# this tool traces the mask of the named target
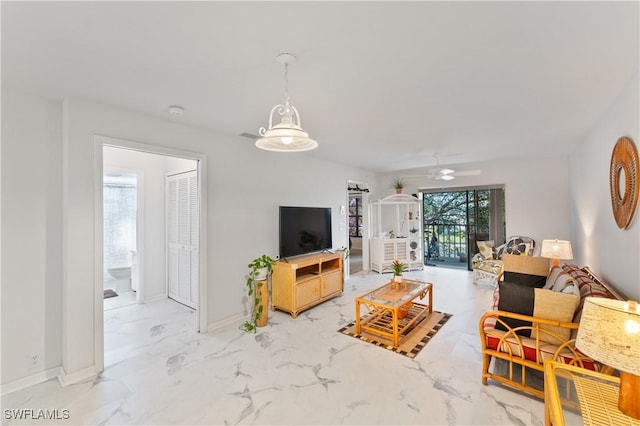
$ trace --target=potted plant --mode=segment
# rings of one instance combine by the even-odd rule
[[[265,308],[268,304],[268,289],[266,285],[268,278],[272,271],[273,265],[278,261],[266,255],[262,255],[248,264],[249,272],[246,282],[248,296],[253,299],[253,309],[250,319],[242,325],[242,329],[249,332],[256,332],[258,327],[266,325],[268,312]]]
[[[350,251],[348,247],[342,246],[342,247],[336,250],[336,251],[340,251],[343,252],[343,258],[344,260],[348,259],[350,255]]]
[[[402,192],[405,186],[406,185],[404,180],[401,178],[396,178],[393,182],[392,186],[396,191],[397,194],[402,194]]]
[[[408,269],[408,266],[404,263],[402,263],[397,259],[391,264],[394,275],[392,280],[399,283],[403,281],[403,278],[402,273]]]

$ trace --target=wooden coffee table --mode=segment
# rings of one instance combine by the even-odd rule
[[[398,347],[400,336],[414,326],[420,318],[429,315],[432,311],[432,283],[406,279],[401,283],[394,283],[393,281],[360,296],[355,299],[356,333],[360,334],[362,330],[392,339],[394,347]],[[360,316],[361,304],[371,313],[362,320]],[[428,295],[428,305],[413,302],[417,298],[422,299]]]

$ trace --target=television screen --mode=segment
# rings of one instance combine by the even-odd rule
[[[332,248],[331,208],[305,207],[294,207],[280,206],[280,234],[279,238],[280,250],[279,254],[281,258],[289,257],[323,250]]]

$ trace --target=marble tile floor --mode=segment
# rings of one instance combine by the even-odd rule
[[[408,273],[409,277],[434,282],[434,308],[454,315],[414,360],[337,333],[338,328],[353,320],[355,296],[386,282],[390,276],[373,273],[354,274],[346,280],[344,295],[302,313],[295,319],[282,312],[270,312],[269,324],[256,334],[243,333],[235,325],[206,335],[194,333],[195,311],[168,300],[105,311],[105,371],[95,379],[62,388],[53,380],[4,396],[2,400],[3,409],[68,409],[70,418],[57,424],[200,424],[223,425],[247,424],[264,425],[439,425],[447,424],[502,425],[542,425],[544,421],[544,402],[494,384],[483,386],[480,379],[481,361],[477,321],[490,304],[492,288],[472,285],[469,271],[429,268]],[[3,424],[21,424],[17,421],[3,420]],[[30,421],[34,424],[52,423]]]
[[[136,292],[131,290],[123,292],[118,292],[118,296],[104,299],[104,310],[106,311],[131,305],[137,303],[136,298]]]
[[[349,271],[351,275],[362,272],[363,269],[362,264],[362,250],[356,249],[352,249],[350,252],[350,256],[348,260],[349,262],[350,271]]]

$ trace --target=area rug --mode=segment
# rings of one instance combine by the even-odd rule
[[[386,338],[363,330],[360,334],[355,334],[355,321],[338,330],[339,332],[374,345],[411,358],[415,358],[419,353],[451,317],[451,314],[435,311],[420,320],[417,324],[400,336],[400,343],[399,347],[394,347],[392,339]],[[368,318],[368,315],[362,318]]]
[[[113,297],[117,297],[118,295],[114,290],[110,289],[106,289],[105,291],[104,289],[104,299],[110,298]]]

